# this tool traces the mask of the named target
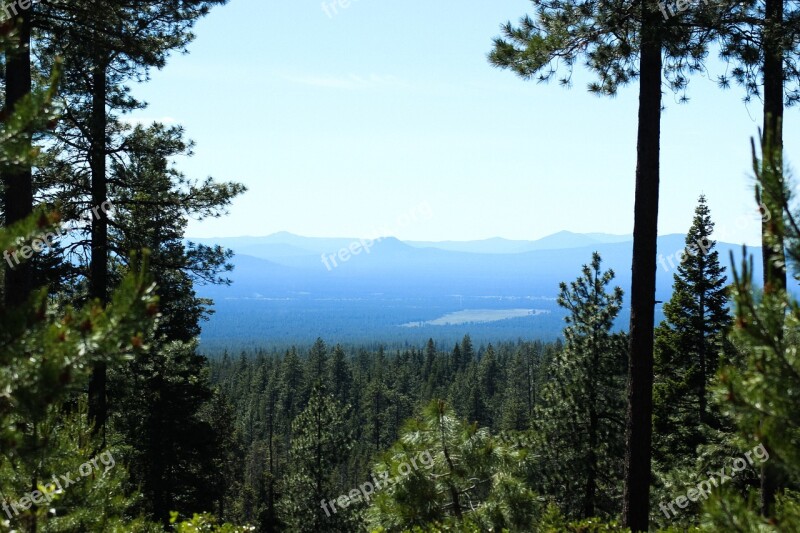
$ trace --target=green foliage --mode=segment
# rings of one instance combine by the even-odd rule
[[[48,302],[46,293],[41,290],[32,295],[29,301],[15,309],[3,309],[0,331],[0,388],[3,392],[2,429],[3,448],[14,451],[21,443],[23,432],[16,429],[18,420],[24,420],[23,426],[44,419],[49,408],[85,385],[88,367],[95,361],[118,363],[145,348],[144,340],[157,310],[157,301],[153,286],[143,272],[137,272],[125,277],[108,306],[104,308],[94,302],[59,314]],[[47,216],[39,215],[9,229],[0,229],[0,249],[8,249],[23,235],[32,235],[35,227],[42,232],[50,228]]]
[[[344,419],[346,433],[353,435],[354,445],[342,457],[332,481],[334,486],[324,498],[333,498],[349,492],[371,478],[376,455],[386,451],[401,435],[405,420],[436,398],[436,391],[457,398],[464,397],[466,403],[456,406],[458,415],[474,422],[469,412],[488,418],[487,413],[498,413],[493,430],[500,427],[506,399],[504,384],[520,376],[518,396],[527,414],[547,373],[544,369],[558,346],[539,343],[501,343],[497,345],[473,347],[474,359],[453,376],[449,361],[452,352],[439,352],[432,341],[427,346],[388,353],[381,349],[334,347],[328,358],[325,377],[329,391],[341,405],[346,397],[351,406]],[[292,461],[290,450],[296,435],[291,424],[308,405],[308,399],[296,391],[311,390],[311,374],[305,371],[313,346],[306,350],[291,349],[283,355],[261,351],[234,358],[225,355],[211,362],[212,374],[221,391],[235,407],[233,424],[241,438],[243,460],[230,471],[235,480],[226,501],[224,519],[254,524],[263,531],[283,531],[285,514],[274,511],[290,498],[287,485]],[[497,439],[506,447],[521,452],[530,440],[528,436],[507,433]],[[362,503],[346,509],[357,517],[366,505]],[[513,359],[520,361],[520,371],[510,364]]]
[[[767,13],[763,2],[743,2],[705,5],[699,3],[695,10],[699,22],[716,30],[720,37],[720,57],[725,63],[724,74],[718,76],[717,80],[720,87],[728,89],[733,81],[745,90],[744,101],[749,103],[753,97],[762,98],[763,94],[766,49],[776,50],[779,58],[778,68],[783,70],[781,84],[786,92],[785,101],[786,106],[795,105],[800,99],[800,69],[795,59],[800,52],[797,40],[791,37],[797,31],[798,7],[796,2],[787,1],[773,4]]]
[[[176,511],[171,514],[170,522],[173,526],[175,533],[246,533],[256,530],[251,526],[235,526],[227,523],[223,524],[219,524],[217,519],[213,516],[207,513],[201,514],[194,514],[192,518],[184,521],[178,522],[179,515]]]
[[[715,380],[720,364],[733,364],[733,349],[726,339],[731,323],[728,307],[728,291],[724,274],[725,268],[720,265],[715,241],[711,237],[714,227],[705,198],[700,196],[693,223],[686,237],[686,247],[674,278],[672,298],[664,305],[665,321],[656,329],[655,342],[654,418],[654,446],[657,468],[662,471],[688,463],[693,465],[700,445],[708,442],[711,437],[717,442],[724,437],[714,432],[730,432],[729,425],[709,401],[710,389]]]
[[[0,427],[3,453],[0,464],[0,491],[7,505],[48,481],[52,475],[72,472],[99,451],[97,444],[90,436],[84,412],[69,410],[66,402],[85,387],[92,362],[118,365],[146,348],[145,342],[157,312],[157,301],[152,284],[146,275],[140,272],[126,275],[105,309],[95,302],[60,312],[49,302],[45,290],[40,290],[15,309],[3,308],[0,323],[0,401]],[[28,524],[39,522],[46,531],[66,531],[85,528],[94,529],[104,522],[114,524],[128,504],[124,496],[124,466],[106,476],[95,477],[57,496],[53,504],[54,514],[45,513],[46,508],[35,506],[13,519],[19,523]],[[48,231],[58,216],[41,213],[10,228],[0,228],[0,249],[5,249],[36,232]]]
[[[218,247],[196,246],[184,243],[184,233],[189,219],[221,216],[231,201],[245,189],[237,183],[217,183],[209,178],[201,182],[188,179],[174,167],[174,158],[191,155],[192,144],[184,140],[182,128],[154,124],[146,128],[138,127],[125,134],[125,151],[114,158],[111,168],[112,182],[109,191],[114,207],[114,224],[110,233],[113,268],[112,277],[117,278],[138,262],[126,256],[126,250],[151,249],[150,272],[158,287],[162,316],[146,350],[127,366],[109,374],[109,383],[117,402],[112,406],[111,421],[131,451],[129,458],[133,480],[145,495],[144,508],[164,523],[172,510],[185,515],[210,510],[225,497],[215,480],[213,467],[226,452],[224,440],[216,437],[210,424],[199,415],[212,397],[205,359],[198,355],[195,338],[200,332],[200,321],[208,315],[210,302],[196,297],[193,286],[196,281],[225,284],[229,281],[220,275],[232,268],[227,262],[232,253]],[[183,458],[179,463],[174,461],[175,453]]]
[[[424,528],[432,524],[448,524],[466,530],[478,526],[483,530],[526,530],[533,522],[538,504],[534,493],[523,483],[518,470],[526,455],[524,451],[511,449],[492,438],[489,432],[459,420],[441,400],[426,407],[420,419],[412,419],[406,425],[399,440],[375,467],[375,480],[390,480],[376,493],[367,512],[369,528],[385,531],[404,531],[415,527]],[[449,526],[441,526],[445,532]]]
[[[509,362],[509,366],[502,395],[503,401],[498,421],[501,429],[519,431],[530,429],[534,408],[533,393],[536,362],[534,355],[529,349],[521,348],[515,352],[513,357]]]
[[[598,515],[613,516],[619,511],[621,476],[624,444],[622,438],[625,407],[624,389],[626,361],[626,337],[612,332],[613,323],[622,305],[622,290],[617,286],[610,294],[605,290],[615,277],[613,271],[601,272],[601,257],[595,252],[591,265],[584,265],[582,276],[568,286],[562,282],[559,304],[570,312],[564,332],[566,340],[564,348],[555,358],[548,370],[549,379],[544,386],[534,414],[534,434],[537,438],[535,453],[540,457],[534,477],[541,493],[553,495],[567,516],[587,518]]]
[[[759,299],[753,286],[752,271],[752,258],[743,258],[740,270],[734,271],[735,326],[732,337],[744,347],[744,368],[729,366],[721,370],[718,396],[725,410],[736,420],[743,443],[760,442],[769,450],[770,457],[768,466],[771,472],[781,472],[784,483],[794,486],[800,481],[800,396],[800,359],[797,352],[800,328],[800,305],[788,294],[780,283],[768,284]],[[752,524],[760,521],[746,504],[734,501],[732,496],[728,496],[710,506],[708,512],[715,523],[733,524],[738,522]],[[772,152],[766,147],[763,161],[759,161],[754,154],[754,165],[759,191],[775,191],[783,188],[781,169],[774,164]],[[785,226],[782,220],[786,217],[789,228],[795,227],[788,202],[772,212],[772,220],[765,227],[767,242],[783,242]],[[790,229],[787,243],[792,255],[797,254],[800,243],[794,230]],[[788,519],[792,521],[791,502],[785,499]],[[780,254],[775,254],[769,260],[774,261]],[[773,199],[782,195],[769,194]]]
[[[574,522],[568,521],[556,506],[552,504],[547,507],[534,531],[538,533],[629,533],[630,529],[619,526],[615,521],[607,522],[602,521],[596,518],[589,518],[579,521]]]
[[[524,16],[516,27],[509,22],[503,25],[503,37],[496,39],[488,60],[495,66],[506,68],[523,78],[546,82],[559,75],[559,84],[570,86],[574,66],[581,61],[597,79],[589,84],[589,91],[599,94],[614,96],[621,87],[638,78],[638,63],[644,27],[658,33],[659,41],[663,43],[664,76],[673,90],[682,92],[688,83],[688,75],[701,70],[713,34],[700,25],[684,24],[664,24],[656,3],[642,4],[634,0],[621,0],[610,3],[575,0],[532,0],[534,16]]]
[[[300,532],[329,531],[348,531],[349,515],[342,510],[329,516],[330,512],[323,509],[322,503],[326,500],[338,497],[336,480],[351,444],[344,421],[348,407],[340,404],[319,385],[315,385],[307,406],[293,422],[293,438],[291,446],[289,471],[286,481],[287,498],[281,501],[281,512],[283,519],[291,530]]]
[[[247,190],[239,183],[219,183],[209,178],[200,181],[189,179],[174,167],[175,158],[192,156],[193,143],[185,140],[182,127],[153,124],[146,128],[139,126],[124,135],[125,151],[113,160],[111,171],[112,182],[109,188],[109,197],[114,207],[114,224],[110,231],[111,246],[117,273],[129,265],[128,250],[151,249],[150,269],[162,302],[162,318],[159,322],[158,335],[171,340],[189,341],[200,334],[199,322],[207,317],[210,301],[197,298],[193,286],[195,282],[219,284],[230,283],[223,275],[233,268],[228,262],[232,254],[229,250],[183,242],[188,221],[219,217],[224,213],[235,197]]]

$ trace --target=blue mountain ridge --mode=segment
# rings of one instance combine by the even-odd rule
[[[511,241],[494,239],[456,243],[407,243],[391,237],[373,241],[342,238],[307,238],[284,232],[265,237],[246,237],[188,240],[204,244],[218,244],[236,251],[230,286],[197,286],[198,296],[215,300],[215,314],[204,325],[200,342],[212,348],[245,344],[252,346],[282,346],[311,343],[318,335],[331,342],[424,342],[429,337],[450,341],[469,333],[479,342],[531,338],[554,339],[561,335],[564,313],[555,302],[560,281],[574,281],[595,250],[601,254],[604,269],[612,268],[616,275],[615,284],[623,289],[626,301],[629,292],[632,242],[621,237],[601,234],[584,235],[564,232],[536,241]],[[657,300],[668,301],[680,251],[684,249],[685,235],[672,234],[658,237]],[[464,309],[537,309],[536,315],[496,321],[437,326],[424,323]],[[718,243],[716,248],[724,265],[729,265],[732,252],[738,265],[741,260],[742,245]],[[755,255],[756,279],[760,279],[760,248],[747,250]],[[624,329],[629,319],[627,305],[618,319],[617,326]],[[402,326],[409,323],[421,324],[413,328]],[[657,319],[663,318],[658,304]]]

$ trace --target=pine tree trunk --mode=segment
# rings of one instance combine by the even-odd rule
[[[626,434],[625,479],[623,498],[623,523],[634,531],[647,531],[649,520],[649,489],[651,473],[652,409],[654,320],[659,182],[659,158],[662,60],[660,39],[658,35],[659,22],[655,5],[648,2],[642,2],[643,30],[640,63],[640,83],[638,129],[631,296],[630,346]]]
[[[323,501],[325,496],[322,486],[322,464],[323,460],[322,455],[322,427],[321,412],[323,408],[324,398],[320,392],[316,408],[315,416],[316,434],[316,449],[315,496],[314,501]],[[321,507],[314,506],[315,511],[314,516],[315,521],[314,526],[314,531],[322,531],[323,520]]]
[[[784,0],[766,0],[766,8],[765,33],[763,45],[764,61],[764,99],[763,106],[764,114],[763,131],[765,146],[768,142],[782,156],[783,141],[782,136],[782,122],[784,107],[784,91],[783,50],[780,42],[783,23]],[[784,266],[785,256],[782,245],[775,251],[766,242],[762,242],[765,288],[768,282],[781,287],[786,287],[786,272]],[[772,191],[781,195],[773,202],[783,206],[783,191]],[[781,213],[771,213],[771,220],[781,215]],[[762,224],[762,229],[767,230],[768,221]]]
[[[275,490],[274,492],[276,474],[274,456],[275,458],[274,439],[274,425],[276,394],[273,386],[270,396],[269,423],[268,430],[269,454],[269,477],[267,497],[267,524],[264,526],[267,531],[274,531],[275,523]]]
[[[107,60],[103,54],[99,54],[93,70],[93,79],[92,96],[93,102],[90,128],[91,136],[90,158],[91,178],[91,202],[92,206],[90,280],[90,297],[99,300],[103,305],[108,301],[108,222],[107,215],[101,207],[107,200],[106,154],[106,132],[107,120],[106,109],[107,87]],[[93,368],[88,391],[89,402],[88,407],[88,416],[96,433],[104,429],[107,413],[106,385],[107,377],[107,369],[105,363],[96,363]]]
[[[767,153],[763,148],[769,144],[782,158],[782,122],[784,106],[784,88],[783,51],[779,40],[782,36],[784,5],[784,0],[765,0],[765,36],[763,44],[764,60],[764,116],[762,157],[766,161]],[[786,288],[785,258],[782,235],[780,236],[777,249],[773,249],[766,240],[762,238],[762,253],[764,284],[765,290]],[[778,474],[771,463],[764,463],[761,472],[761,511],[764,516],[770,516],[778,485]],[[762,235],[766,235],[768,225],[777,217],[781,217],[783,212],[772,212],[770,221],[762,222]],[[781,182],[780,198],[770,204],[782,206],[785,204],[783,197],[783,178],[781,174]],[[782,161],[778,160],[779,167],[782,171]]]
[[[449,476],[446,482],[452,502],[452,513],[460,523],[463,514],[458,490],[453,482],[456,470],[450,455],[446,439],[446,433],[444,425],[444,413],[443,404],[440,400],[439,404],[438,419],[442,450],[447,464]]]
[[[701,286],[699,302],[700,323],[699,334],[699,364],[700,368],[699,387],[699,422],[703,424],[706,420],[706,412],[707,408],[706,395],[707,376],[708,372],[707,364],[705,322],[706,309],[705,298],[705,289]],[[700,266],[701,280],[705,278],[705,258],[701,252]]]
[[[597,443],[599,430],[598,411],[598,396],[597,392],[600,373],[600,356],[598,348],[597,327],[597,317],[592,326],[592,356],[588,387],[589,417],[588,453],[587,464],[587,477],[584,495],[583,518],[589,518],[595,516],[595,503],[597,488],[597,470],[598,466]],[[593,283],[593,307],[596,311],[600,309],[599,298],[598,276],[599,272],[595,269]]]
[[[10,117],[19,101],[31,91],[31,57],[30,50],[32,5],[29,9],[22,11],[16,19],[15,28],[19,33],[19,45],[9,50],[6,55],[5,83],[6,87],[6,108],[4,113],[7,120]],[[26,218],[33,212],[33,194],[31,166],[27,164],[3,174],[2,181],[5,194],[5,224],[9,225]],[[7,264],[5,271],[5,302],[8,307],[23,304],[32,288],[32,269],[29,262],[12,265]]]

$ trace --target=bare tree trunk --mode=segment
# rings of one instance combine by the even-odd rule
[[[92,228],[90,274],[90,297],[97,299],[103,304],[108,302],[108,223],[107,214],[102,207],[107,200],[106,153],[106,133],[107,119],[106,108],[107,86],[107,63],[104,54],[98,54],[93,72],[93,107],[90,127],[91,135],[90,162],[91,172]],[[102,431],[105,438],[105,424],[107,416],[107,404],[106,391],[107,371],[105,363],[96,363],[93,368],[89,386],[88,416],[96,433]]]
[[[19,45],[7,51],[6,58],[5,81],[6,87],[6,107],[4,111],[5,117],[9,118],[22,98],[31,92],[31,57],[30,48],[32,7],[21,12],[15,19],[14,27],[19,33]],[[33,212],[33,193],[31,165],[25,164],[3,174],[2,179],[5,203],[5,224],[10,225],[26,218]],[[32,269],[29,263],[12,264],[6,265],[5,278],[5,304],[10,307],[22,304],[27,298],[32,288]],[[29,135],[26,142],[31,143]]]
[[[654,324],[659,178],[659,165],[662,63],[658,21],[655,5],[649,2],[642,2],[643,34],[640,62],[640,83],[638,129],[631,296],[630,346],[626,434],[625,475],[623,498],[623,523],[633,531],[647,531],[649,523],[649,488],[651,477],[652,405]]]

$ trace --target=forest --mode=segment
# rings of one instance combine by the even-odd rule
[[[519,78],[570,85],[575,66],[591,74],[589,92],[613,98],[627,85],[637,90],[636,167],[629,168],[633,234],[630,271],[611,268],[599,252],[585,254],[552,288],[561,322],[556,340],[535,329],[515,340],[460,335],[438,339],[317,336],[271,345],[268,333],[204,351],[201,332],[217,305],[204,291],[230,286],[235,252],[211,241],[192,242],[187,228],[227,216],[254,182],[192,177],[180,167],[199,149],[175,121],[133,119],[148,106],[136,92],[193,46],[200,22],[234,8],[225,0],[17,0],[0,11],[1,90],[0,137],[0,248],[3,252],[0,311],[0,532],[481,532],[800,531],[800,303],[794,298],[800,273],[800,217],[785,144],[784,109],[800,101],[800,19],[797,2],[774,0],[669,5],[641,0],[532,0],[529,14],[500,26],[500,36],[487,40],[483,64]],[[738,86],[764,112],[761,127],[728,153],[745,151],[751,164],[751,211],[759,213],[759,250],[719,253],[712,210],[705,194],[684,194],[681,201],[693,214],[663,302],[657,292],[660,171],[662,167],[661,127],[665,93],[684,100],[690,78],[708,69],[713,54],[726,68],[719,87]],[[350,1],[324,2],[327,19],[354,16]],[[277,312],[263,331],[296,330]],[[463,182],[452,196],[468,195],[471,185]],[[695,180],[711,179],[701,167]]]

